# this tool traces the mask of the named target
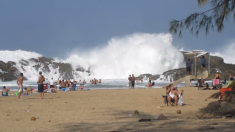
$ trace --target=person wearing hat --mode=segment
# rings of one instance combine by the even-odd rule
[[[10,89],[9,89],[4,86],[3,85],[2,96],[8,96],[8,91],[10,91]]]

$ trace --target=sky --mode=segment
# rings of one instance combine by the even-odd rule
[[[169,33],[169,22],[174,19],[180,20],[185,18],[190,14],[196,12],[202,12],[212,7],[209,4],[199,7],[196,0],[113,0],[0,0],[0,50],[19,50],[34,51],[44,56],[53,58],[58,57],[63,58],[68,53],[74,49],[79,49],[84,51],[98,47],[104,47],[111,38],[116,37],[120,37],[136,33]],[[178,49],[182,48],[186,50],[202,49],[210,52],[217,51],[222,47],[230,46],[231,42],[235,42],[235,28],[232,16],[225,24],[223,32],[219,33],[215,31],[210,31],[207,37],[202,29],[198,37],[191,35],[189,31],[183,29],[183,37],[179,38],[177,35],[173,35],[173,40],[172,44]]]

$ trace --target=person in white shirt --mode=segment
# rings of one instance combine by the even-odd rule
[[[53,78],[51,78],[50,83],[50,88],[54,88],[54,82]]]

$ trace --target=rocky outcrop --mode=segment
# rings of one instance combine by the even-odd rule
[[[25,71],[26,71],[25,67],[29,66],[33,68],[37,71],[41,71],[44,73],[48,73],[52,72],[51,69],[57,69],[58,67],[58,71],[62,78],[73,79],[74,79],[74,75],[76,75],[76,72],[74,71],[80,71],[89,73],[89,71],[87,71],[83,68],[79,66],[74,70],[71,64],[67,63],[56,62],[52,59],[44,57],[40,57],[38,58],[32,58],[28,60],[21,60],[19,63],[21,68]],[[16,63],[10,61],[6,63],[2,61],[0,61],[0,79],[3,81],[7,81],[16,80],[20,73],[20,72],[16,67]],[[53,74],[57,74],[56,72]],[[52,66],[52,68],[49,67]],[[26,77],[25,79],[27,79]]]
[[[224,59],[220,57],[214,56],[210,56],[210,68],[209,75],[208,79],[212,79],[214,78],[217,71],[220,71],[222,79],[228,79],[230,73],[235,74],[235,65],[233,64],[228,64],[224,63]],[[186,76],[187,75],[186,70],[186,68],[178,68],[180,69],[176,69],[168,70],[162,74],[166,76],[173,75],[174,80],[177,80],[181,78]],[[200,58],[196,58],[196,71],[197,75],[201,73],[203,69],[201,67]],[[188,59],[193,60],[193,64],[195,64],[195,61],[193,56],[185,55],[184,54],[184,58],[185,64]],[[195,75],[194,65],[192,69],[193,75]],[[208,63],[209,59],[208,56],[205,56],[205,57]],[[207,62],[206,68],[208,68],[208,64]]]

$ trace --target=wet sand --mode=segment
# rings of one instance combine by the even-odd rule
[[[46,93],[44,100],[39,100],[39,95],[37,94],[30,96],[24,96],[22,100],[17,100],[17,96],[0,97],[0,110],[1,118],[0,116],[1,131],[4,132],[138,132],[159,132],[163,131],[170,132],[183,131],[190,132],[194,131],[219,132],[221,131],[226,132],[235,131],[235,124],[234,126],[235,119],[197,119],[194,114],[201,108],[205,106],[210,102],[216,99],[206,99],[213,93],[217,92],[217,90],[198,90],[194,87],[190,88],[184,88],[184,93],[183,97],[185,104],[184,106],[171,107],[164,105],[162,95],[165,95],[165,89],[130,89],[108,90],[73,91],[54,93]],[[154,120],[151,122],[138,122],[140,118],[151,119],[151,118],[162,113],[167,116],[168,120]],[[30,120],[31,117],[37,117],[35,121]],[[139,114],[134,114],[135,109],[139,111]],[[181,110],[181,114],[176,113],[177,110]],[[218,125],[211,125],[214,123],[218,123]],[[179,88],[180,91],[183,88]]]

